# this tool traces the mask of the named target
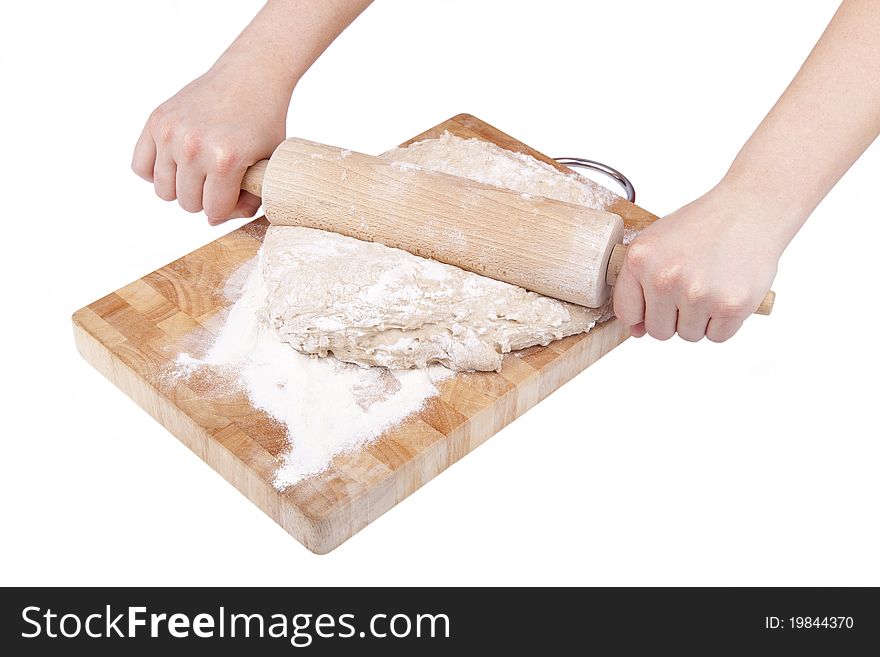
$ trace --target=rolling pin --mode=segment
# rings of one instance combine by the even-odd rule
[[[292,137],[279,145],[269,160],[260,161],[247,170],[240,188],[262,198],[266,216],[272,224],[305,227],[329,231],[407,251],[571,303],[596,308],[606,304],[625,256],[623,221],[618,215],[559,201],[513,192],[475,181]],[[770,290],[756,313],[768,315],[773,305],[774,293]]]

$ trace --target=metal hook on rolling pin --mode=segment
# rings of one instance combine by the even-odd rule
[[[571,157],[552,158],[559,163],[568,166],[578,167],[595,171],[611,178],[621,186],[625,192],[626,198],[631,203],[635,203],[636,194],[634,186],[628,178],[621,172],[603,163],[587,159]]]

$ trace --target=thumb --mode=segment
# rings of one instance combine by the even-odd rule
[[[645,302],[644,291],[640,282],[632,273],[625,260],[624,264],[618,275],[613,295],[613,307],[614,313],[626,326],[635,327],[632,332],[637,338],[645,333],[639,332],[637,327],[644,321],[645,309]]]
[[[232,215],[233,218],[253,217],[260,208],[262,201],[259,197],[246,191],[242,191]]]
[[[253,217],[257,212],[261,205],[261,199],[258,197],[246,191],[241,191],[239,198],[233,211],[228,217],[220,219],[208,218],[210,225],[218,225],[226,221],[240,218]]]

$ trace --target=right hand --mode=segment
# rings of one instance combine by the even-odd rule
[[[240,190],[240,184],[247,168],[261,159],[268,158],[284,138],[289,95],[278,93],[250,75],[249,71],[227,66],[213,69],[192,82],[152,112],[135,147],[131,168],[140,176],[153,183],[158,196],[167,201],[177,200],[184,210],[195,213],[204,210],[210,224],[215,225],[230,219],[254,216],[262,203],[258,197]]]

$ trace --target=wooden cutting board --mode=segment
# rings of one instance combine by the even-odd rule
[[[86,306],[72,315],[76,344],[82,356],[301,543],[316,553],[328,553],[626,339],[628,331],[613,318],[589,332],[506,357],[501,373],[460,373],[437,384],[441,394],[357,453],[338,456],[326,472],[305,479],[281,493],[270,483],[286,446],[286,431],[261,411],[254,409],[244,393],[236,392],[223,396],[200,388],[199,381],[185,380],[169,383],[163,378],[193,331],[204,331],[208,320],[229,305],[223,289],[231,273],[257,253],[268,223],[260,218]],[[485,139],[507,149],[526,153],[567,172],[561,165],[471,115],[460,114],[405,143],[439,136],[446,130],[461,137]],[[628,228],[642,229],[656,217],[621,198],[609,209],[623,217]]]

